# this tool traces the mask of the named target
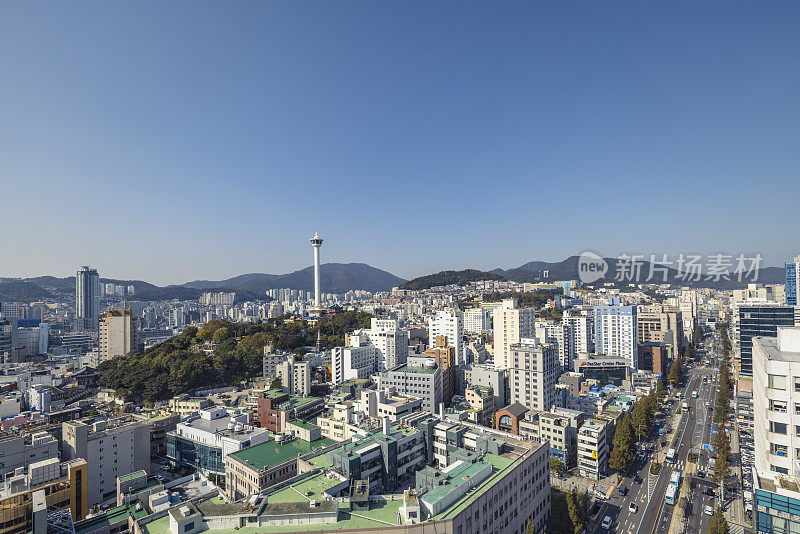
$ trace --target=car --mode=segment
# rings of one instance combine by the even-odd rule
[[[601,524],[602,528],[607,530],[610,529],[612,522],[612,518],[609,516],[605,516]]]
[[[706,477],[705,476],[705,472],[701,470],[699,470],[696,472],[696,476],[702,478]]]
[[[641,484],[643,481],[641,477],[638,474],[634,476],[634,482],[637,484]]]
[[[598,490],[595,490],[594,493],[595,498],[597,499],[601,499],[605,500],[607,497],[607,495],[605,493]]]
[[[635,514],[636,513],[638,509],[637,505],[633,502],[632,501],[629,505],[629,510],[630,512]]]
[[[714,489],[710,487],[708,487],[705,492],[706,495],[712,497],[716,496],[715,495]]]
[[[704,513],[707,515],[713,516],[714,512],[714,510],[710,505],[706,505],[705,507],[704,505]]]

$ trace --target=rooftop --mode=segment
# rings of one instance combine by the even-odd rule
[[[300,454],[305,454],[319,448],[328,446],[337,443],[327,438],[323,438],[312,442],[296,439],[287,443],[280,444],[273,440],[256,445],[228,455],[228,457],[236,460],[248,467],[257,471],[261,471],[270,466],[276,466],[296,457]]]
[[[409,373],[432,374],[436,373],[438,369],[434,368],[419,367],[404,365],[393,370],[390,372]]]
[[[324,501],[323,492],[342,483],[337,479],[329,479],[324,473],[320,473],[290,486],[285,487],[274,493],[269,494],[267,499],[270,504],[277,503],[283,503],[310,500]]]

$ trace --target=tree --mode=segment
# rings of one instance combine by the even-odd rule
[[[656,390],[656,394],[657,400],[660,404],[664,399],[666,395],[666,392],[663,383],[661,379],[659,379],[657,383]]]
[[[274,377],[270,384],[270,389],[281,389],[282,387],[282,381],[280,377]]]
[[[716,449],[718,457],[723,457],[727,458],[730,454],[731,450],[730,444],[730,440],[725,429],[724,425],[719,425],[718,431],[715,437],[713,444]]]
[[[213,341],[217,342],[221,342],[229,338],[231,334],[229,328],[225,327],[221,327],[215,331],[212,337]]]
[[[527,523],[526,528],[526,534],[535,534],[535,528],[532,522],[532,521],[529,520]]]
[[[718,483],[720,488],[721,493],[720,497],[722,502],[724,502],[725,488],[725,482],[727,478],[729,470],[729,465],[727,457],[728,456],[718,455],[715,464],[712,479],[713,481]]]
[[[724,517],[722,510],[717,506],[711,519],[708,530],[708,534],[729,534],[729,529],[728,524]]]
[[[560,459],[550,457],[550,468],[551,472],[555,472],[559,477],[564,473],[565,465]]]
[[[648,424],[646,410],[643,402],[638,402],[634,407],[631,413],[631,423],[638,440],[646,433]]]
[[[668,376],[668,380],[673,388],[679,381],[681,377],[682,373],[682,366],[680,358],[676,358],[671,365],[670,370]]]
[[[582,527],[580,523],[580,516],[578,510],[578,500],[577,490],[573,487],[571,491],[566,494],[566,498],[568,510],[569,518],[572,525],[574,534],[580,534],[582,530]]]
[[[616,427],[613,442],[613,447],[609,459],[609,465],[621,473],[628,465],[632,458],[632,449],[634,444],[630,420],[630,416],[627,412]]]
[[[695,326],[695,327],[692,334],[692,340],[691,342],[695,347],[698,346],[702,339],[702,330],[699,326]]]

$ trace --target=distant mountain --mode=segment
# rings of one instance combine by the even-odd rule
[[[493,280],[499,280],[503,281],[507,278],[500,274],[472,269],[457,271],[442,271],[437,273],[416,278],[406,282],[399,286],[401,289],[418,290],[428,289],[434,287],[455,284],[462,286],[474,281]]]
[[[0,302],[17,302],[21,299],[26,302],[48,299],[53,297],[52,293],[38,285],[25,280],[4,278],[0,280]]]
[[[352,290],[387,291],[402,284],[404,280],[390,273],[363,263],[327,263],[320,266],[321,283],[323,292],[340,293]],[[186,288],[205,289],[211,287],[229,287],[237,290],[241,289],[263,294],[266,290],[283,288],[313,290],[314,280],[313,265],[304,269],[281,275],[257,273],[246,274],[220,281],[199,280],[183,284]]]
[[[490,272],[502,275],[513,281],[522,282],[540,282],[545,280],[543,271],[548,271],[547,280],[565,280],[578,279],[578,256],[572,256],[558,262],[531,261],[519,267],[507,270],[495,269]],[[667,267],[667,282],[677,286],[694,287],[703,287],[726,290],[744,288],[751,279],[740,282],[732,275],[730,280],[707,281],[704,275],[699,281],[683,280],[678,277],[679,273],[675,268]],[[784,269],[779,267],[764,267],[758,270],[757,282],[766,284],[785,283]],[[617,271],[617,258],[604,258],[609,266],[605,276],[597,283],[614,281]],[[642,261],[641,270],[643,283],[650,272],[651,266],[650,261]],[[659,270],[661,266],[655,264],[655,271],[653,279],[650,283],[662,283],[664,277]]]

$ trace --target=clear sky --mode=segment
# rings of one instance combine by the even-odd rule
[[[448,268],[512,268],[532,260],[560,260],[589,248],[611,257],[621,252],[664,253],[760,252],[774,266],[800,252],[800,175],[800,2],[594,2],[294,1],[280,2],[32,2],[0,2],[0,210],[2,221],[0,276],[67,275],[84,263],[98,268],[102,276],[169,283],[222,278],[248,272],[286,273],[311,264],[310,236],[317,230],[325,239],[322,261],[365,262],[407,278]]]

